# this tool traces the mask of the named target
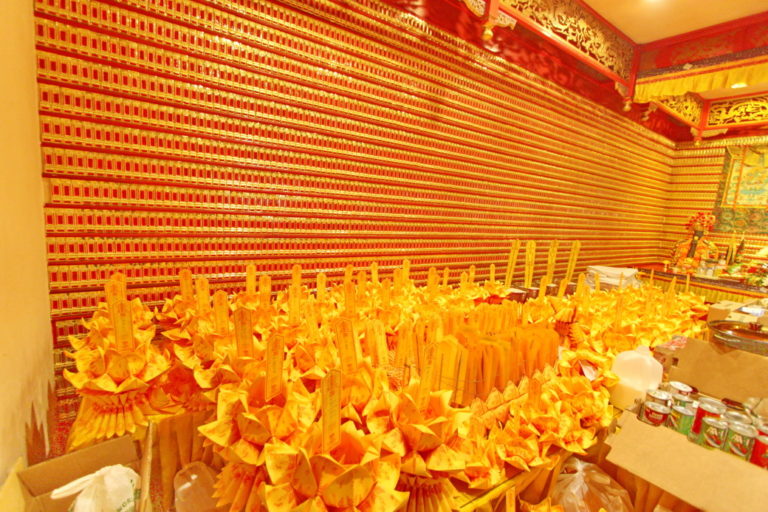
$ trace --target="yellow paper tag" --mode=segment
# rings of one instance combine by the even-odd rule
[[[420,410],[425,410],[428,405],[431,390],[434,382],[435,374],[436,343],[429,343],[424,348],[424,359],[420,375],[420,379],[417,404]]]
[[[310,295],[307,301],[305,310],[309,341],[317,342],[319,339],[319,331],[317,319],[316,305],[314,297]]]
[[[381,307],[386,310],[391,307],[391,301],[392,285],[390,280],[391,279],[387,278],[382,281],[381,298]]]
[[[324,300],[326,292],[327,281],[327,277],[325,273],[318,273],[316,280],[316,292],[317,300],[321,302]]]
[[[115,313],[113,318],[114,326],[115,341],[116,347],[119,352],[132,352],[135,348],[133,334],[133,327],[132,322],[131,307],[129,302],[125,300],[119,300],[115,302],[114,309]]]
[[[489,268],[489,281],[494,284],[495,280],[496,268],[495,264],[491,264]]]
[[[269,307],[271,303],[271,277],[265,274],[260,276],[259,283],[259,300],[260,306],[265,307]]]
[[[337,345],[341,362],[341,368],[344,373],[349,375],[355,372],[358,364],[357,357],[358,350],[357,347],[357,340],[355,336],[352,322],[349,318],[339,317],[335,325]]]
[[[445,267],[443,271],[443,275],[442,284],[443,287],[447,287],[449,282],[449,272],[450,272],[448,267]]]
[[[506,507],[505,508],[506,512],[517,512],[516,501],[516,488],[512,487],[506,491],[505,496]]]
[[[403,262],[402,267],[403,271],[402,276],[403,282],[402,280],[402,285],[405,286],[409,283],[410,275],[411,261],[408,259],[404,259]]]
[[[274,333],[268,340],[266,355],[266,372],[265,401],[268,401],[280,394],[282,387],[282,380],[285,340],[283,335],[279,333]]]
[[[253,264],[248,264],[246,268],[246,294],[251,296],[256,294],[256,285],[257,281],[256,276],[256,266]]]
[[[389,360],[384,324],[379,320],[373,320],[368,323],[366,335],[367,346],[372,358],[373,366],[381,367],[388,364]]]
[[[394,365],[397,369],[403,367],[407,362],[407,356],[411,349],[413,324],[411,318],[406,318],[401,324],[398,333],[398,342],[395,351],[395,360]]]
[[[194,295],[194,291],[192,274],[189,269],[184,269],[179,272],[180,290],[181,295],[183,299],[188,300],[192,300]]]
[[[468,282],[472,285],[475,281],[476,270],[476,266],[474,265],[470,265],[469,269],[468,278]]]
[[[235,310],[233,317],[235,330],[236,348],[238,357],[254,357],[253,329],[251,315],[251,310],[242,307]]]
[[[294,264],[292,268],[292,278],[291,285],[299,289],[301,288],[302,280],[302,270],[300,265]]]
[[[504,284],[505,288],[510,288],[514,277],[514,273],[518,257],[520,246],[520,240],[514,240],[511,245],[507,263],[507,267],[505,273],[505,279]]]
[[[125,300],[120,295],[120,284],[110,279],[105,285],[105,292],[107,307],[110,314],[114,323],[115,309],[115,304],[121,300]]]
[[[288,300],[288,320],[290,325],[299,325],[301,317],[300,294],[300,287],[295,285],[290,285],[288,292],[289,293]]]
[[[221,334],[225,334],[229,333],[229,306],[227,294],[222,290],[215,292],[213,298],[214,322],[216,331]]]
[[[125,274],[121,272],[117,272],[111,275],[110,280],[118,284],[119,287],[118,298],[127,300],[127,280]]]
[[[321,386],[322,412],[322,443],[324,452],[329,452],[338,446],[341,441],[340,437],[341,417],[341,372],[337,369],[330,369],[322,381]]]
[[[377,262],[372,262],[370,266],[371,278],[372,283],[375,285],[379,285],[380,284],[379,277],[379,267]]]
[[[352,280],[345,282],[344,286],[345,296],[344,309],[344,313],[350,317],[355,315],[356,311],[356,291],[354,283]]]
[[[210,312],[211,308],[210,301],[210,291],[208,279],[201,277],[196,280],[196,293],[198,314],[204,314]]]
[[[438,280],[438,276],[436,267],[430,267],[428,272],[427,283],[427,289],[428,293],[433,294],[437,293]]]

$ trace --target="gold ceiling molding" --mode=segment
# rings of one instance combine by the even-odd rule
[[[713,101],[710,105],[709,114],[707,124],[710,126],[724,126],[737,124],[758,123],[763,123],[768,122],[768,95],[760,95],[751,97],[718,101]]]
[[[634,48],[632,44],[620,36],[609,26],[573,0],[500,0],[501,5],[513,9],[537,24],[553,33],[623,78],[630,79]]]
[[[694,125],[698,126],[700,122],[702,113],[704,107],[704,103],[698,95],[689,93],[683,95],[660,98],[658,102],[662,107],[672,112],[678,117]]]

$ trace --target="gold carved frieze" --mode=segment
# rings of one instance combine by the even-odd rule
[[[502,4],[519,12],[545,29],[550,31],[623,78],[629,78],[634,49],[631,43],[620,36],[609,26],[573,0],[501,0]],[[464,0],[468,3],[484,0]]]
[[[701,119],[703,108],[703,102],[699,96],[695,94],[689,93],[684,95],[661,97],[658,101],[662,106],[676,114],[680,118],[694,125],[698,125]]]
[[[708,119],[708,125],[713,126],[718,126],[751,123],[768,122],[768,95],[711,102]]]

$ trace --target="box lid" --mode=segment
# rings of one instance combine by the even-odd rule
[[[654,427],[639,421],[633,414],[624,413],[620,420],[621,429],[607,440],[611,449],[607,457],[608,461],[630,472],[692,505],[708,512],[753,512],[765,509],[768,502],[768,471],[722,451],[707,449],[687,440],[686,436],[665,427]]]
[[[49,493],[53,490],[78,478],[94,472],[106,466],[118,464],[129,464],[138,460],[139,456],[136,444],[129,435],[103,442],[32,466],[18,473],[19,478],[33,496],[38,496]]]

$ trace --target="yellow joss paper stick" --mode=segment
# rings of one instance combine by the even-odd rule
[[[345,268],[344,279],[344,284],[345,284],[352,281],[354,272],[354,268],[352,264],[348,264]]]
[[[256,273],[256,266],[253,264],[248,264],[246,268],[246,293],[248,296],[252,296],[256,294],[256,286],[257,282]]]
[[[581,248],[581,241],[577,240],[572,242],[571,247],[567,269],[565,279],[567,283],[571,282]]]
[[[370,266],[371,280],[372,283],[376,286],[380,285],[379,274],[379,266],[377,262],[372,262]]]
[[[344,313],[347,315],[354,315],[356,311],[356,292],[355,285],[353,281],[350,280],[344,283]]]
[[[358,289],[360,294],[364,294],[367,289],[367,274],[365,270],[360,270],[357,275],[357,281]]]
[[[586,291],[586,277],[585,273],[580,273],[578,278],[576,290],[576,295],[581,298],[584,294]]]
[[[206,314],[211,311],[210,298],[210,289],[208,280],[205,277],[201,277],[196,280],[196,288],[197,308],[198,314]]]
[[[686,274],[685,292],[687,293],[689,292],[690,284],[690,274]]]
[[[288,290],[288,320],[289,324],[295,326],[300,323],[301,315],[301,291],[300,285],[292,284]]]
[[[524,283],[524,288],[531,288],[533,281],[533,273],[535,264],[536,252],[536,242],[532,240],[528,240],[526,244],[526,257]]]
[[[282,389],[284,353],[285,341],[284,336],[279,333],[273,333],[269,339],[267,344],[266,359],[266,369],[265,402],[279,395]]]
[[[382,282],[381,300],[382,306],[381,304],[382,309],[389,309],[391,305],[392,284],[390,278],[385,278]]]
[[[264,274],[260,276],[259,283],[259,302],[262,307],[268,307],[271,303],[271,276]]]
[[[316,296],[318,301],[321,302],[324,300],[326,292],[327,281],[327,277],[325,273],[318,273],[316,280]]]
[[[496,268],[495,264],[491,264],[489,268],[489,280],[490,284],[495,282],[495,278]]]
[[[654,279],[655,271],[656,270],[652,269],[650,275],[649,281],[649,285],[652,286],[654,285]]]
[[[302,280],[302,270],[300,265],[296,264],[292,266],[292,278],[291,285],[299,289],[301,288]]]
[[[407,286],[409,282],[410,276],[411,261],[407,258],[403,260],[402,268],[403,270],[403,283],[401,283],[405,286]]]
[[[558,290],[557,297],[560,298],[564,297],[568,284],[568,280],[564,279],[560,281],[560,284]]]
[[[427,283],[427,289],[428,293],[433,294],[437,292],[438,280],[437,268],[431,266],[428,272]]]
[[[443,287],[447,287],[449,282],[449,272],[450,272],[448,267],[445,267],[443,271],[443,275],[442,284]]]
[[[472,285],[475,281],[476,268],[475,265],[471,265],[469,268],[468,278],[468,282]]]
[[[460,290],[466,290],[469,281],[468,279],[468,275],[466,272],[462,272],[460,276],[460,287],[459,285]]]
[[[179,272],[180,288],[180,293],[182,298],[186,300],[192,300],[194,296],[194,292],[192,274],[189,269],[184,269]]]
[[[401,268],[395,268],[393,272],[393,281],[392,285],[393,285],[392,289],[395,296],[399,295],[401,290],[403,286],[403,272]]]
[[[539,285],[539,292],[537,296],[542,297],[546,296],[547,290],[548,285],[549,287],[550,281],[548,275],[546,275],[542,277],[542,278]]]
[[[114,324],[115,307],[116,303],[121,300],[125,300],[125,298],[121,296],[120,284],[110,279],[105,285],[105,293],[107,308],[110,315]]]
[[[559,240],[556,239],[551,241],[549,246],[547,263],[546,274],[545,274],[549,283],[553,282],[554,276],[554,271],[557,257],[557,253],[559,245]]]
[[[505,276],[504,285],[506,289],[511,287],[520,248],[520,240],[517,239],[512,242],[508,258],[506,271]]]

